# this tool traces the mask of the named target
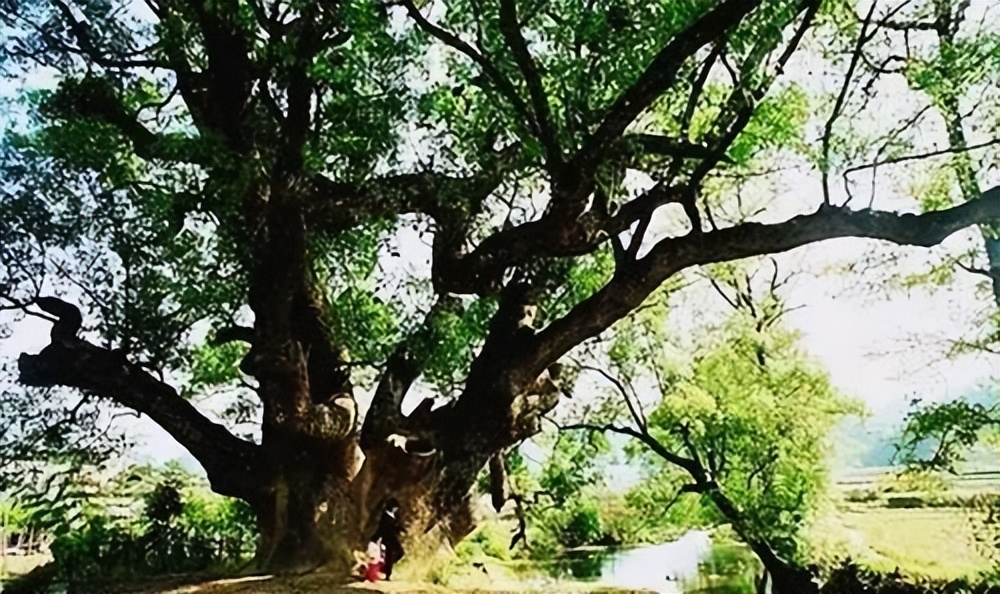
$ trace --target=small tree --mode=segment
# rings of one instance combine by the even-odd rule
[[[897,441],[897,458],[910,471],[914,470],[957,473],[959,464],[963,462],[974,447],[984,445],[994,450],[1000,440],[1000,403],[996,403],[996,392],[987,392],[986,402],[961,399],[936,404],[916,405],[909,413]],[[992,562],[992,580],[1000,579],[1000,497],[995,493],[980,493],[973,497],[968,505],[974,543]]]
[[[648,460],[678,468],[687,474],[688,481],[662,505],[670,506],[687,493],[699,493],[755,552],[773,581],[776,593],[815,591],[808,572],[801,569],[807,559],[800,534],[826,485],[826,457],[832,428],[844,415],[861,410],[859,405],[838,395],[826,374],[807,359],[797,347],[795,334],[782,328],[779,321],[785,309],[775,293],[778,284],[773,280],[765,297],[754,300],[749,277],[737,277],[731,267],[721,271],[731,285],[728,289],[713,279],[712,284],[736,311],[716,338],[705,341],[688,366],[681,366],[656,352],[634,347],[623,349],[632,354],[645,353],[645,358],[628,360],[626,384],[608,375],[622,401],[618,409],[600,423],[587,422],[567,427],[620,433],[634,437],[633,451]],[[653,377],[662,397],[647,413],[638,394],[629,385]],[[636,325],[655,331],[664,321],[654,314],[634,318]],[[646,332],[640,329],[638,335],[625,333],[621,339],[633,342]],[[614,417],[626,418],[628,425],[619,424]]]

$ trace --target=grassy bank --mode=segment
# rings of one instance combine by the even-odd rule
[[[958,507],[889,508],[878,504],[855,504],[841,505],[821,517],[811,530],[812,542],[818,557],[825,563],[837,558],[850,558],[863,566],[880,571],[891,571],[897,569],[907,575],[946,580],[975,575],[990,569],[990,561],[985,552],[975,545],[973,530],[969,520],[970,510]]]

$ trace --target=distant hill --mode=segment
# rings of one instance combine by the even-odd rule
[[[840,424],[835,431],[834,444],[835,467],[839,469],[851,469],[884,467],[893,465],[896,451],[895,444],[903,425],[908,409],[899,409],[863,420],[856,417],[847,419]],[[980,446],[970,452],[966,466],[970,468],[995,468],[1000,466],[1000,459],[994,447]],[[994,406],[1000,399],[996,386],[983,385],[962,396],[966,400],[986,406]],[[927,443],[916,453],[930,455],[935,444]]]
[[[834,444],[835,466],[842,468],[868,468],[892,466],[895,453],[894,441],[899,432],[902,422],[902,414],[897,418],[892,420],[884,419],[870,419],[864,420],[853,418],[842,421],[835,431]]]

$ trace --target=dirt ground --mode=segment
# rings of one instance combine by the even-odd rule
[[[495,594],[506,592],[569,594],[653,594],[648,591],[613,588],[598,583],[573,581],[519,574],[501,563],[488,561],[456,567],[448,573],[445,586],[422,577],[417,577],[405,570],[388,582],[370,583],[359,581],[344,584],[343,577],[321,572],[300,575],[223,577],[211,574],[166,576],[139,581],[89,587],[84,590],[89,594],[357,594],[392,593],[422,594],[467,593]],[[48,589],[53,565],[45,565],[33,571],[18,583],[8,584],[0,590],[7,594],[34,594]]]
[[[604,587],[598,584],[589,584],[574,582],[549,582],[536,584],[505,580],[491,580],[484,578],[478,584],[462,584],[462,579],[453,587],[418,582],[398,581],[367,583],[336,584],[331,577],[321,574],[312,574],[304,576],[288,577],[260,576],[226,579],[148,591],[160,594],[297,594],[365,594],[366,592],[440,594],[453,592],[489,594],[507,592],[542,592],[558,594],[627,594],[633,591]],[[634,591],[638,594],[647,594],[643,591]]]
[[[613,588],[597,583],[556,580],[545,578],[518,577],[495,569],[489,576],[477,571],[461,571],[449,578],[447,586],[423,581],[401,579],[378,583],[356,582],[346,583],[336,576],[319,572],[296,576],[253,576],[231,577],[179,575],[117,585],[95,585],[84,590],[90,594],[350,594],[400,593],[413,594],[443,594],[447,593],[478,594],[521,593],[544,594],[654,594],[650,591]],[[9,584],[10,594],[35,593],[48,590],[22,582],[19,587]]]

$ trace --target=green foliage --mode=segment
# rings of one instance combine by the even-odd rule
[[[935,169],[925,184],[913,188],[913,194],[920,196],[921,211],[928,212],[944,209],[954,204],[954,198],[952,194],[954,187],[953,172],[946,169]]]
[[[615,266],[612,252],[610,248],[606,248],[587,256],[575,260],[564,276],[560,292],[548,295],[548,299],[539,304],[543,312],[545,320],[553,320],[563,316],[579,303],[603,287],[612,276]]]
[[[987,394],[988,401],[979,402],[962,399],[921,406],[916,401],[914,408],[908,413],[899,439],[898,454],[901,462],[916,467],[954,470],[956,464],[962,461],[973,446],[982,442],[996,443],[1000,430],[1000,419],[998,415],[997,394],[993,392]]]
[[[456,555],[465,562],[469,562],[482,556],[503,560],[511,559],[510,542],[510,536],[501,526],[495,523],[484,523],[475,530],[471,535],[464,539],[456,548]]]
[[[951,401],[921,406],[917,400],[907,416],[898,441],[898,456],[909,468],[903,476],[930,477],[937,481],[944,481],[937,473],[942,470],[955,472],[958,464],[964,462],[970,451],[978,444],[987,443],[994,449],[1000,437],[1000,422],[997,415],[997,392],[992,388],[981,393],[979,399],[963,398]],[[992,494],[981,494],[960,503],[969,509],[968,519],[973,530],[974,544],[992,564],[988,578],[995,582],[1000,582],[1000,565],[997,561],[1000,555],[1000,499]],[[921,484],[910,490],[932,491]],[[946,499],[943,504],[956,503]],[[939,496],[935,502],[942,503]]]
[[[972,498],[968,505],[973,534],[974,544],[991,563],[988,578],[994,583],[1000,583],[1000,495],[993,493],[981,493]]]
[[[744,129],[727,151],[727,155],[735,165],[745,166],[751,164],[751,159],[766,151],[786,150],[806,152],[803,134],[805,125],[810,115],[809,99],[805,92],[796,86],[789,86],[763,100]],[[723,87],[708,87],[704,93],[704,107],[694,115],[691,125],[691,136],[699,140],[713,132],[712,126],[728,100],[729,90]]]
[[[603,537],[604,533],[600,515],[600,511],[594,503],[589,501],[579,501],[576,505],[565,511],[565,518],[559,531],[559,542],[569,548],[579,547],[585,545],[595,544]]]
[[[729,149],[728,156],[738,164],[746,164],[751,157],[764,150],[790,150],[802,152],[806,151],[804,133],[805,124],[811,114],[808,96],[799,87],[791,86],[766,98],[755,111],[746,128]]]
[[[586,546],[613,544],[603,522],[601,505],[595,493],[577,495],[559,505],[541,498],[528,508],[530,525],[527,554],[534,558],[549,559],[557,557],[569,549]]]
[[[794,346],[794,335],[775,330],[761,337],[745,321],[736,319],[729,330],[726,343],[696,355],[690,375],[674,378],[665,392],[663,401],[649,417],[653,434],[676,450],[689,447],[704,459],[727,496],[743,511],[747,525],[740,527],[750,535],[767,539],[785,554],[794,556],[798,548],[796,540],[809,512],[814,507],[825,486],[826,439],[837,420],[858,408],[837,394],[825,373],[808,362]]]
[[[39,460],[45,460],[65,474],[72,475],[75,468],[103,463],[129,443],[119,431],[110,428],[97,403],[62,390],[28,391],[13,386],[13,364],[0,362],[0,408],[3,412],[4,422],[0,427],[0,493],[12,494],[36,480],[43,472]]]
[[[361,289],[351,288],[336,296],[331,306],[335,314],[333,329],[336,336],[341,337],[352,357],[362,361],[383,361],[387,356],[392,344],[391,340],[398,330],[395,316],[390,306],[372,292]]]
[[[389,219],[380,219],[348,230],[342,233],[331,236],[320,236],[313,239],[312,249],[317,255],[315,265],[324,284],[332,286],[334,290],[341,291],[351,287],[364,286],[372,281],[378,262],[379,253],[385,238],[396,227],[396,223]]]
[[[27,530],[31,525],[29,511],[11,499],[5,497],[0,499],[0,522],[7,533],[18,533]]]
[[[960,579],[948,581],[917,578],[903,575],[899,570],[884,573],[865,568],[849,559],[843,561],[832,570],[821,592],[827,594],[936,594],[942,592],[953,592],[959,594],[976,594],[992,592],[996,587],[996,582],[992,580]]]
[[[567,501],[580,492],[585,486],[593,484],[600,479],[601,471],[593,462],[598,454],[607,451],[608,445],[605,437],[599,434],[591,434],[579,433],[559,433],[549,459],[543,468],[540,483],[541,487],[559,504]]]
[[[19,492],[18,497],[31,525],[52,537],[51,552],[61,577],[74,586],[122,577],[208,570],[242,563],[253,550],[256,531],[254,514],[244,502],[211,494],[207,485],[176,466],[169,466],[160,470],[135,466],[105,482],[92,477],[65,482],[53,492]]]
[[[806,556],[802,533],[826,488],[827,441],[835,424],[846,415],[862,412],[859,404],[838,395],[825,371],[813,364],[796,345],[797,335],[780,327],[784,306],[772,292],[750,302],[748,289],[737,296],[738,311],[720,328],[695,340],[693,355],[686,356],[663,345],[664,322],[662,317],[634,318],[616,327],[616,342],[611,353],[623,377],[634,384],[651,378],[663,396],[648,412],[648,432],[669,451],[697,461],[739,511],[739,518],[723,518],[708,495],[683,494],[682,488],[694,479],[689,473],[670,464],[640,441],[632,441],[626,451],[643,460],[649,473],[643,484],[629,493],[629,504],[668,525],[694,527],[734,521],[740,535],[770,543],[783,556],[801,561]],[[719,284],[731,289],[752,281],[735,265],[718,265],[709,271]],[[633,422],[618,394],[613,394],[617,418]]]
[[[958,39],[953,43],[941,43],[936,54],[926,57],[916,57],[907,62],[906,75],[908,81],[913,87],[926,93],[941,107],[943,101],[952,100],[963,95],[973,86],[982,82],[994,80],[994,76],[1000,69],[1000,41],[993,32],[983,31],[970,38]]]
[[[474,355],[474,349],[481,344],[486,335],[489,322],[496,309],[496,300],[492,298],[481,298],[473,301],[463,308],[443,311],[430,321],[432,330],[425,338],[423,343],[416,351],[427,357],[424,369],[424,377],[444,394],[452,394],[459,390]]]
[[[694,495],[679,495],[680,490],[690,479],[677,469],[656,463],[654,467],[654,471],[625,495],[625,501],[630,512],[628,516],[634,534],[633,539],[622,542],[661,542],[678,536],[683,532],[690,529],[711,527],[725,521],[714,507],[708,502]]]
[[[192,350],[191,377],[190,381],[193,388],[226,384],[239,378],[238,365],[248,352],[248,347],[242,343],[231,342],[220,345],[206,345],[198,347]]]
[[[598,494],[606,488],[602,484],[601,458],[609,452],[609,444],[603,435],[577,432],[561,432],[556,435],[548,452],[548,456],[537,477],[537,494],[533,503],[528,509],[533,530],[530,539],[535,555],[546,555],[563,549],[595,544],[605,539],[606,533],[602,522]]]

